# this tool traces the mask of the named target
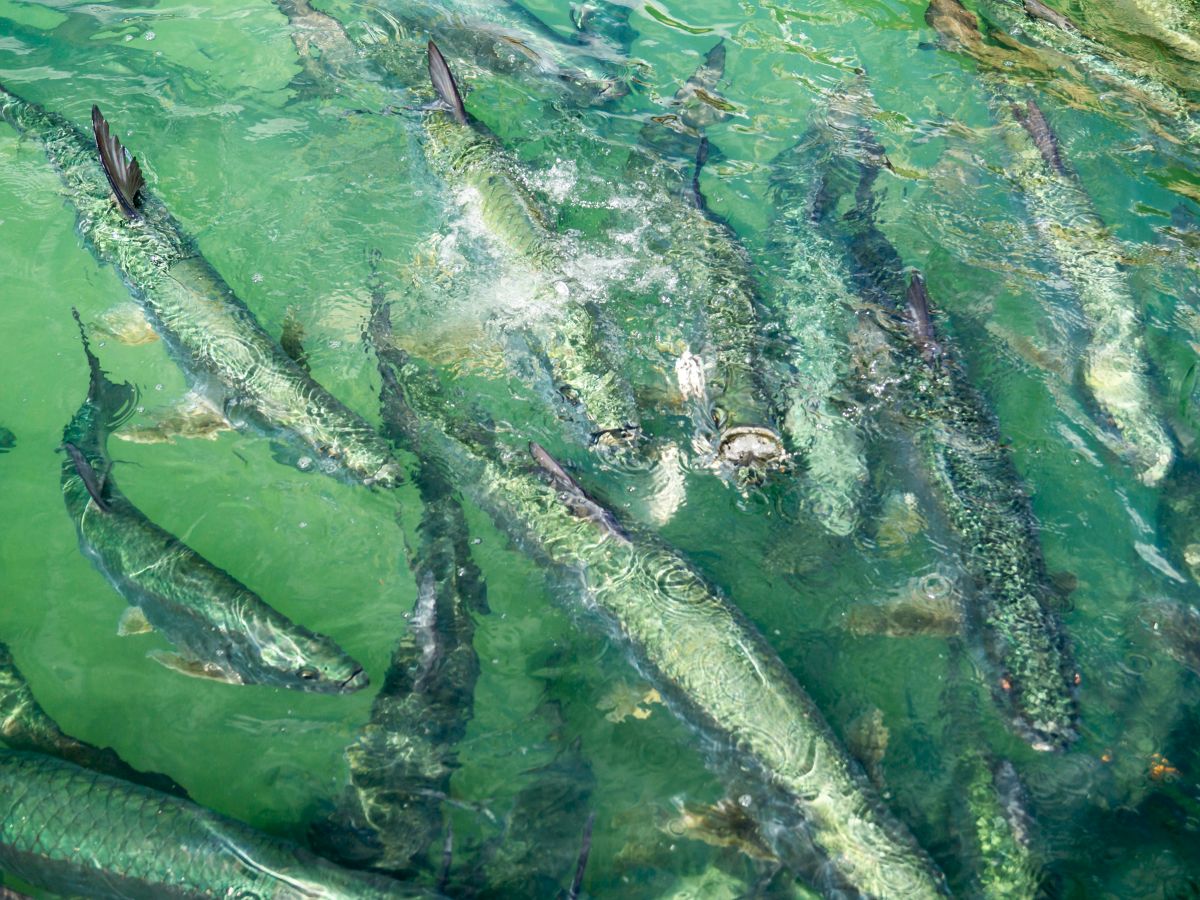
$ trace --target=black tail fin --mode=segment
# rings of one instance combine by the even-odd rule
[[[110,132],[109,126],[97,105],[92,106],[93,129],[102,167],[113,191],[119,207],[127,219],[137,219],[141,217],[137,209],[138,193],[145,183],[137,160],[122,146],[118,138]]]
[[[461,124],[468,125],[468,119],[459,90],[446,61],[434,42],[431,39],[428,43],[428,61],[429,73],[432,84],[441,101],[445,104],[457,121]]]

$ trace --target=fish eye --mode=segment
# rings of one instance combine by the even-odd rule
[[[297,672],[298,676],[305,680],[316,680],[320,678],[320,673],[318,669],[312,666],[303,666]]]

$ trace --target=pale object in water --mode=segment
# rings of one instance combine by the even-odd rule
[[[128,302],[119,304],[109,309],[96,318],[91,325],[91,331],[129,346],[137,346],[152,343],[159,340],[158,335],[147,320],[141,308],[136,303]]]
[[[649,707],[655,704],[662,704],[662,698],[657,690],[647,685],[633,687],[623,682],[619,682],[598,702],[597,709],[608,710],[605,717],[610,722],[621,723],[631,716],[636,719],[647,719],[652,711]]]

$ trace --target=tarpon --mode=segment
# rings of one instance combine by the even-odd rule
[[[1061,157],[1053,130],[1034,98],[1008,81],[1000,71],[980,71],[980,76],[988,88],[990,105],[1011,153],[1008,175],[1023,196],[1033,222],[1062,273],[1074,289],[1088,327],[1088,346],[1083,365],[1083,379],[1103,414],[1113,422],[1143,483],[1154,486],[1167,474],[1175,455],[1174,447],[1160,419],[1149,381],[1139,309],[1121,264],[1121,253],[1099,218],[1080,180]],[[958,0],[932,0],[925,17],[953,49],[968,49],[978,23]]]
[[[297,625],[266,604],[258,595],[150,520],[121,493],[115,483],[106,449],[108,435],[133,411],[138,396],[130,383],[116,384],[107,379],[90,347],[76,312],[90,373],[89,394],[63,433],[62,489],[66,507],[76,526],[82,550],[131,606],[122,620],[123,632],[157,629],[177,648],[178,654],[154,654],[157,661],[186,674],[241,684],[268,684],[324,693],[351,692],[369,683],[363,668],[329,639]]]
[[[403,480],[402,468],[373,427],[331,395],[283,352],[161,203],[146,190],[138,163],[121,145],[96,106],[92,113],[93,136],[88,136],[67,119],[17,97],[0,87],[0,117],[40,144],[64,181],[68,202],[75,208],[80,235],[99,261],[112,264],[189,377],[230,418],[299,440],[327,468],[341,470],[368,484],[391,487]]]
[[[79,766],[139,784],[177,796],[187,797],[185,790],[170,777],[157,773],[143,773],[131,767],[110,748],[100,748],[64,733],[39,704],[26,680],[17,667],[8,647],[0,642],[0,741],[11,750],[38,752],[66,760]]]
[[[943,878],[900,823],[890,815],[789,670],[734,605],[713,590],[693,568],[670,549],[623,526],[540,447],[531,444],[534,469],[512,464],[469,436],[479,430],[462,418],[469,403],[450,402],[436,376],[394,346],[387,306],[376,303],[367,335],[379,359],[385,427],[389,434],[455,474],[455,483],[523,548],[582,581],[588,603],[605,612],[693,723],[711,728],[761,766],[768,780],[786,794],[805,818],[807,831],[839,876],[862,893],[875,896],[935,897],[943,892]]]
[[[569,251],[550,227],[550,216],[527,187],[520,164],[489,131],[467,114],[459,88],[440,50],[431,40],[427,46],[427,82],[432,83],[431,101],[423,115],[425,139],[421,144],[430,165],[451,187],[471,189],[472,204],[486,226],[490,243],[525,268],[546,311],[546,321],[525,329],[547,359],[558,391],[569,400],[577,402],[594,438],[627,442],[637,434],[639,418],[631,388],[613,361],[618,358],[611,346],[615,339],[593,296],[563,268]],[[333,58],[363,56],[371,65],[374,75],[420,96],[422,90],[410,54],[401,52],[406,41],[351,36],[335,18],[308,9],[304,17],[305,29],[320,28],[323,46],[334,44],[340,48]],[[324,77],[339,85],[346,78],[344,69],[324,64],[324,51],[315,60]],[[280,8],[291,17],[299,14],[300,3],[280,3]],[[298,52],[311,54],[316,49],[312,42],[295,40]]]
[[[854,208],[838,217],[837,197],[827,196],[820,222],[831,238],[847,242],[848,257],[859,292],[884,316],[884,331],[901,337],[891,342],[889,388],[915,428],[914,438],[925,462],[924,473],[960,542],[963,567],[977,584],[970,616],[992,665],[992,692],[1016,730],[1038,750],[1062,749],[1076,739],[1075,669],[1060,622],[1049,605],[1054,593],[1045,565],[1035,519],[1018,474],[1000,440],[996,419],[956,365],[950,348],[937,337],[924,280],[918,273],[906,278],[900,254],[874,222],[872,188],[880,167],[874,162],[857,159],[852,166],[861,172],[861,183],[853,188]]]
[[[377,898],[429,896],[426,892],[380,876],[340,868],[287,841],[266,834],[185,800],[38,754],[0,751],[0,869],[53,894],[122,900],[129,898],[191,900],[216,897],[291,900],[373,900]]]
[[[680,391],[692,407],[698,445],[709,445],[714,459],[736,467],[767,467],[781,463],[787,454],[776,428],[779,419],[761,355],[763,340],[760,320],[761,288],[748,252],[727,222],[709,208],[700,187],[700,176],[711,149],[703,128],[725,114],[728,105],[718,97],[716,88],[724,74],[726,47],[719,41],[674,96],[671,114],[653,117],[639,132],[640,147],[630,155],[626,175],[642,193],[642,206],[668,242],[662,260],[700,302],[697,309],[703,346],[680,362],[700,367],[691,380],[680,376]],[[682,156],[687,171],[681,179],[676,169]]]

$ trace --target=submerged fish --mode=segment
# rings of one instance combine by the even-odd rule
[[[1011,153],[1008,175],[1023,196],[1031,217],[1060,271],[1074,289],[1088,327],[1088,346],[1083,365],[1083,379],[1101,411],[1119,432],[1140,480],[1151,486],[1158,484],[1168,471],[1176,453],[1160,419],[1150,386],[1139,309],[1122,266],[1123,255],[1097,214],[1079,178],[1064,161],[1054,132],[1037,102],[998,70],[979,73],[988,89],[989,103]],[[977,22],[958,0],[932,0],[925,17],[952,48],[967,48]]]
[[[379,876],[342,869],[295,845],[178,798],[37,754],[0,751],[0,868],[35,886],[58,894],[96,898],[289,898],[324,898],[341,900],[420,896],[425,892]]]
[[[836,204],[831,196],[822,220],[833,236],[846,240],[854,276],[865,299],[879,307],[887,329],[903,336],[894,346],[892,388],[915,428],[914,437],[924,461],[924,473],[960,542],[963,567],[977,583],[969,616],[995,669],[994,694],[1018,732],[1039,750],[1063,749],[1077,737],[1076,672],[1060,622],[1049,605],[1054,590],[1046,570],[1035,519],[1018,474],[1001,442],[995,417],[958,369],[948,348],[936,335],[924,280],[916,272],[906,281],[900,254],[874,222],[872,186],[880,169],[871,163],[855,162],[862,179],[853,191],[854,208],[835,220]]]
[[[66,184],[68,201],[75,207],[80,235],[99,260],[113,265],[186,372],[228,416],[296,438],[322,460],[364,482],[389,488],[403,480],[401,467],[373,427],[337,400],[284,353],[182,230],[161,202],[146,192],[138,163],[120,144],[95,106],[92,115],[94,137],[90,138],[69,121],[0,88],[0,117],[40,144]]]
[[[0,740],[11,750],[38,752],[66,760],[82,767],[140,784],[150,788],[183,797],[187,796],[186,791],[172,779],[162,774],[141,772],[128,765],[110,748],[100,748],[65,734],[42,708],[34,696],[25,678],[16,666],[9,648],[0,642]]]
[[[844,752],[816,707],[772,649],[733,605],[718,594],[678,555],[655,540],[627,531],[609,510],[589,496],[542,448],[533,443],[534,470],[507,462],[471,436],[475,431],[464,403],[447,396],[434,375],[393,347],[388,307],[376,303],[367,334],[379,360],[385,425],[389,433],[455,474],[455,482],[523,548],[584,582],[587,599],[610,618],[695,724],[711,728],[761,766],[769,781],[786,795],[804,817],[813,841],[839,876],[860,892],[878,896],[934,897],[942,892],[942,877]]]
[[[8,429],[0,425],[0,453],[8,452],[14,448],[16,443],[16,436]]]
[[[118,385],[108,380],[92,352],[76,312],[91,375],[87,397],[63,434],[62,490],[67,509],[75,523],[83,551],[131,606],[121,621],[124,633],[157,628],[177,649],[179,654],[157,654],[158,661],[185,674],[242,684],[269,684],[309,691],[332,693],[356,691],[369,683],[363,668],[329,639],[297,625],[266,604],[258,595],[145,517],[116,487],[106,449],[108,435],[133,411],[137,394],[129,383]]]
[[[370,720],[346,751],[351,781],[332,816],[312,830],[315,848],[347,865],[394,874],[408,873],[424,861],[432,842],[443,832],[442,803],[449,794],[451,776],[457,765],[456,746],[463,738],[472,715],[475,684],[479,676],[479,661],[473,645],[474,613],[486,612],[486,590],[482,575],[470,556],[467,524],[450,475],[433,462],[424,462],[413,476],[425,506],[411,563],[418,590],[415,608],[407,623],[408,632],[396,646],[381,688],[373,701]]]

